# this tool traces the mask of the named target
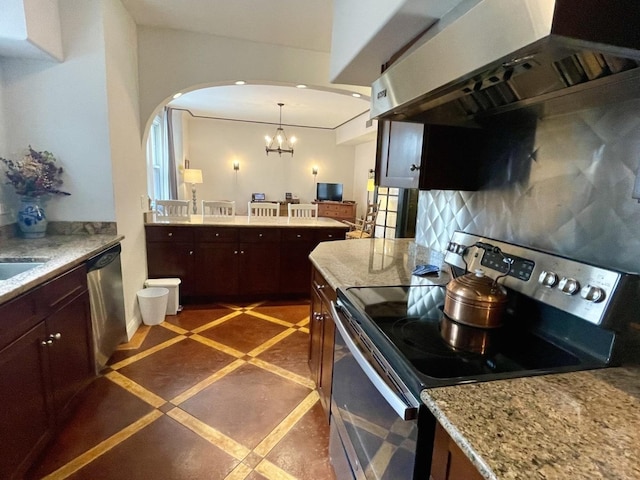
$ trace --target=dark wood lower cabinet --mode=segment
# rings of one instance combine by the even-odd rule
[[[331,315],[330,304],[336,300],[336,294],[323,277],[316,269],[312,267],[311,286],[310,334],[309,355],[309,362],[312,378],[316,383],[320,398],[327,420],[329,420],[331,399],[331,389],[333,373],[333,357],[335,329],[335,324]]]
[[[221,299],[232,297],[291,296],[309,296],[308,284],[311,268],[308,256],[319,242],[344,239],[348,227],[307,228],[284,227],[167,226],[146,225],[148,278],[169,278],[176,277],[181,279],[180,292],[183,297],[195,297]]]
[[[0,437],[0,478],[21,478],[58,426],[70,411],[69,407],[76,396],[94,377],[93,368],[89,298],[86,281],[86,272],[84,264],[0,306],[0,400],[0,423],[2,430]]]
[[[482,476],[468,458],[456,444],[440,424],[436,422],[431,475],[432,480],[482,480]]]

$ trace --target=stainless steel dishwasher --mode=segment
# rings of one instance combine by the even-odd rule
[[[90,299],[95,369],[97,374],[102,370],[118,345],[127,338],[122,279],[122,273],[120,257],[121,245],[118,244],[87,260],[87,276]]]

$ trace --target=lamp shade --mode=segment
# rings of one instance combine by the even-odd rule
[[[199,184],[203,183],[202,171],[199,169],[184,169],[184,183]]]
[[[373,178],[369,178],[367,182],[367,190],[368,192],[372,192],[375,191],[375,182]]]

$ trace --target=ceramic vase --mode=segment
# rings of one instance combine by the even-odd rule
[[[18,213],[18,225],[23,237],[26,238],[41,238],[45,236],[47,227],[47,221],[45,212],[42,206],[42,202],[40,197],[30,197],[26,196],[21,198],[21,204]]]

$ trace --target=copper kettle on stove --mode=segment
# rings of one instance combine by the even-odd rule
[[[444,314],[452,320],[465,325],[481,328],[496,328],[501,326],[507,301],[507,290],[495,280],[486,276],[482,268],[453,279],[447,284],[444,307]]]

